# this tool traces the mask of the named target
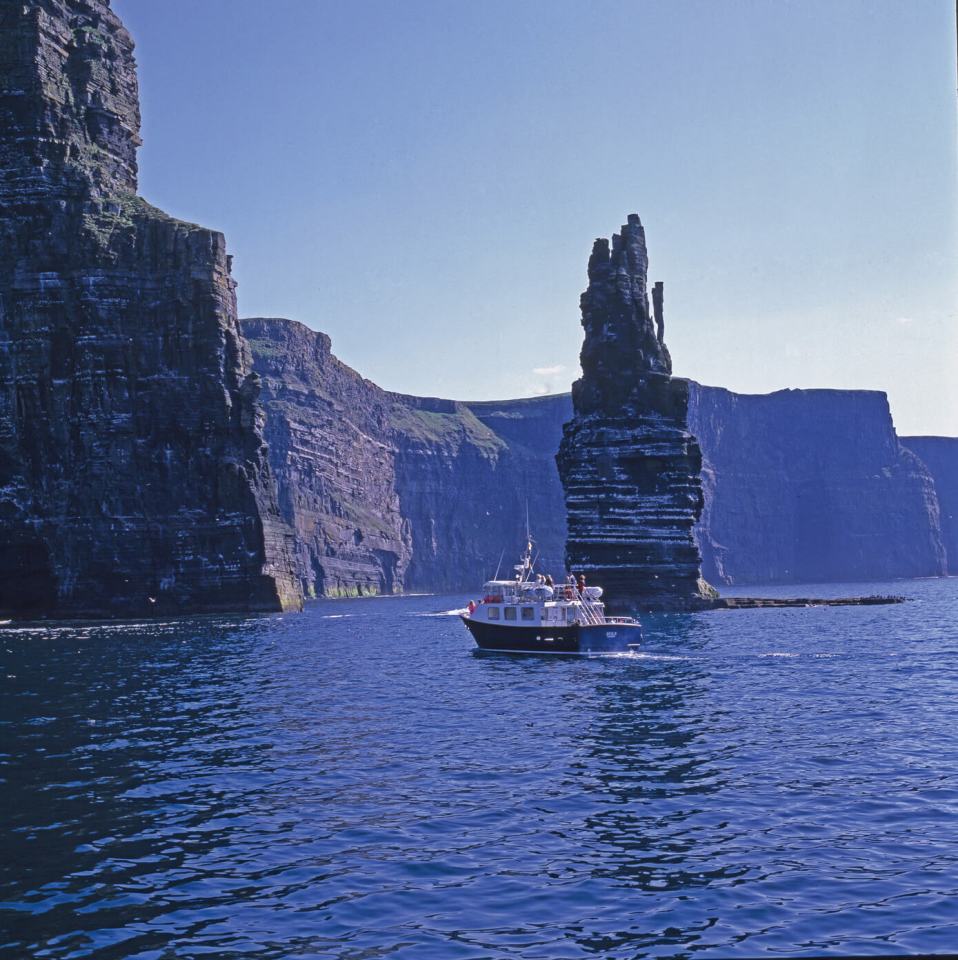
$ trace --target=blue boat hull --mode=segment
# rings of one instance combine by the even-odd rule
[[[601,654],[629,652],[639,644],[642,638],[641,628],[638,624],[566,625],[554,627],[491,624],[463,616],[462,619],[480,649],[508,653],[578,654]]]

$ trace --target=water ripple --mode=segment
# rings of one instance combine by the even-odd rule
[[[958,945],[958,841],[958,747],[955,743],[958,580],[909,584],[915,602],[899,607],[745,611],[647,620],[643,651],[623,657],[576,659],[477,656],[457,619],[460,597],[316,603],[302,616],[0,630],[3,818],[0,824],[0,956],[15,958],[403,958],[608,958],[943,952]]]

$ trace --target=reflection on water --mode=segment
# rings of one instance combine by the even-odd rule
[[[648,619],[641,655],[603,658],[477,657],[455,616],[424,616],[458,609],[459,597],[317,603],[302,617],[197,620],[144,626],[0,630],[3,817],[0,821],[0,955],[14,957],[130,957],[555,958],[945,951],[958,941],[953,905],[958,889],[958,752],[954,744],[958,581],[913,584],[914,602],[897,608],[757,611]]]
[[[707,643],[707,623],[684,617],[647,624],[670,649],[688,651],[684,656],[652,655],[596,684],[595,715],[586,737],[590,761],[578,774],[589,777],[585,789],[595,793],[595,810],[582,821],[590,834],[591,876],[621,889],[624,902],[632,902],[629,891],[649,893],[659,906],[645,922],[637,925],[640,916],[623,916],[620,929],[613,932],[592,932],[579,941],[588,952],[605,955],[627,948],[660,946],[690,947],[715,921],[684,918],[667,908],[670,894],[741,876],[748,868],[727,858],[726,851],[737,835],[727,823],[712,823],[702,817],[709,796],[721,790],[732,749],[709,738],[728,711],[719,707],[711,711],[706,662],[697,654]]]

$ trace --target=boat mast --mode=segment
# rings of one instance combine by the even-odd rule
[[[530,529],[528,500],[526,500],[526,550],[523,559],[523,580],[528,581],[531,577],[531,572],[533,567],[532,554],[533,541]]]

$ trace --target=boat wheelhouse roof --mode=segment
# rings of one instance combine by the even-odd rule
[[[526,598],[543,589],[548,590],[548,596],[552,595],[552,588],[544,588],[544,585],[532,581],[500,580],[486,581],[483,587],[483,591],[487,598],[492,597],[503,597],[513,599],[519,597]],[[545,599],[545,597],[537,597],[537,599]]]

